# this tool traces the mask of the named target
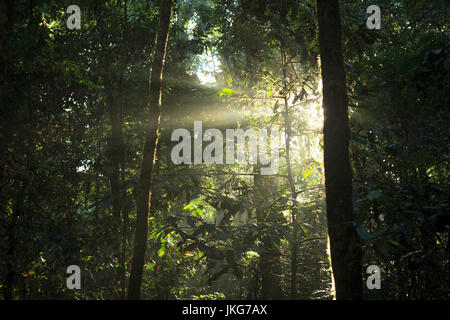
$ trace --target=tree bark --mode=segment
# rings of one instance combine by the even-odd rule
[[[290,146],[292,129],[291,126],[292,120],[289,113],[289,97],[290,95],[288,82],[289,82],[287,74],[288,70],[288,63],[290,55],[285,40],[285,33],[287,29],[285,25],[287,21],[287,4],[285,0],[280,2],[281,6],[281,19],[282,23],[280,29],[280,48],[281,58],[283,91],[284,109],[283,115],[284,119],[285,141],[286,164],[287,176],[290,192],[290,206],[293,231],[292,235],[293,239],[290,243],[291,255],[291,268],[290,291],[290,299],[295,301],[297,292],[297,266],[298,254],[297,233],[298,233],[296,220],[297,216],[297,209],[295,203],[295,201],[297,194],[291,167]]]
[[[123,147],[122,143],[123,129],[123,120],[121,114],[120,105],[114,99],[112,96],[108,99],[108,104],[111,109],[110,120],[111,127],[110,148],[110,158],[112,171],[109,177],[111,189],[112,201],[113,228],[116,233],[120,224],[121,201],[120,170],[120,163],[123,158]]]
[[[281,283],[281,255],[279,249],[275,248],[272,242],[271,234],[265,233],[260,239],[262,245],[263,251],[260,255],[261,287],[262,299],[267,300],[271,299],[278,300],[283,299],[283,295]],[[256,209],[257,223],[270,225],[275,222],[277,222],[276,212],[267,212],[268,200],[271,194],[269,186],[273,183],[273,179],[268,176],[262,176],[258,174],[254,176],[254,180],[256,200]],[[259,172],[258,166],[254,166],[254,172]]]
[[[137,213],[135,239],[129,287],[128,292],[128,299],[140,299],[140,293],[148,230],[148,219],[150,208],[152,177],[153,168],[157,146],[159,129],[162,79],[164,65],[171,17],[174,0],[162,0],[160,6],[160,13],[159,30],[157,34],[150,78],[150,88],[148,106],[149,111],[147,129],[144,147],[139,183],[136,190],[136,199]]]
[[[121,213],[123,209],[123,181],[121,181],[121,175],[124,175],[121,171],[121,165],[123,169],[124,152],[123,147],[123,120],[120,100],[121,85],[119,80],[119,88],[116,90],[120,93],[116,101],[111,94],[108,100],[108,104],[111,110],[110,119],[111,128],[110,147],[110,160],[112,172],[110,173],[109,178],[111,188],[112,204],[112,226],[113,242],[111,243],[113,252],[113,256],[117,258],[120,268],[122,268],[124,262],[122,258],[121,247],[121,240],[118,235],[120,231],[121,219]],[[119,269],[113,281],[114,293],[118,282],[122,282],[124,280],[121,276],[123,269]]]
[[[13,212],[12,218],[8,230],[8,240],[7,263],[7,273],[5,278],[4,289],[4,300],[13,300],[13,288],[15,280],[17,273],[16,240],[17,226],[18,222],[17,221],[23,214],[24,197],[22,193],[20,193],[14,207]]]
[[[328,231],[330,240],[332,268],[335,281],[337,299],[362,299],[362,291],[361,248],[353,218],[352,191],[352,174],[349,157],[349,143],[350,135],[348,119],[348,102],[347,98],[341,39],[341,28],[339,6],[338,0],[317,0],[317,8],[319,31],[319,40],[323,89],[324,127],[324,158]]]
[[[295,301],[297,292],[297,271],[298,249],[297,238],[298,228],[296,219],[297,217],[297,209],[295,203],[295,201],[297,194],[291,167],[290,146],[292,129],[291,124],[292,120],[289,113],[289,104],[288,102],[290,93],[288,88],[287,69],[287,55],[283,38],[282,36],[281,41],[281,56],[283,79],[283,89],[284,111],[283,118],[284,116],[285,142],[286,163],[287,173],[287,179],[289,184],[290,194],[290,206],[293,231],[292,235],[293,239],[290,244],[291,250],[291,270],[290,293],[290,299]]]

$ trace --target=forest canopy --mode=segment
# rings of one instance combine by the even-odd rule
[[[166,300],[239,299],[287,299],[320,300],[343,299],[450,299],[449,128],[449,2],[444,0],[340,0],[123,0],[105,1],[7,0],[0,3],[0,298],[6,300],[51,299],[162,299]]]

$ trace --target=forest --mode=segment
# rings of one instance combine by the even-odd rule
[[[1,0],[0,11],[0,300],[450,300],[449,126],[450,2],[443,0],[215,0]]]

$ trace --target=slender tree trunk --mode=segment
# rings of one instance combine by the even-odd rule
[[[352,173],[349,158],[349,140],[350,136],[348,118],[348,106],[342,50],[341,37],[341,28],[339,6],[338,0],[317,0],[317,8],[319,31],[319,40],[323,87],[324,129],[324,157],[328,231],[330,239],[332,268],[335,281],[337,299],[362,299],[362,291],[361,249],[353,218],[352,191]]]
[[[11,68],[11,63],[8,61],[11,59],[10,40],[13,35],[12,28],[15,23],[13,19],[14,13],[14,0],[6,0],[6,7],[4,23],[1,27],[2,31],[0,32],[2,51],[0,58],[0,85],[3,85],[4,81],[7,81],[10,68]]]
[[[120,296],[121,300],[126,298],[126,263],[127,249],[129,204],[124,202],[126,201],[124,188],[126,180],[125,175],[126,162],[125,161],[124,149],[122,148],[119,163],[120,161],[121,183],[122,187],[121,192],[121,196],[122,224],[122,239],[121,252],[118,260],[120,265],[119,276],[120,287],[121,289]],[[122,56],[121,60],[123,64],[121,73],[120,74],[119,88],[122,89],[122,83],[124,75],[128,62],[128,54],[125,46],[122,51]],[[125,0],[123,4],[124,15],[123,16],[123,24],[122,31],[123,29],[122,39],[124,40],[128,35],[128,27],[127,23],[128,14],[127,12],[128,0]],[[124,95],[120,93],[120,111],[121,125],[123,129],[124,107]],[[122,147],[123,147],[123,131],[121,137]]]
[[[150,79],[150,88],[148,106],[149,111],[146,137],[144,147],[139,184],[136,191],[136,199],[137,213],[135,239],[130,281],[128,292],[128,299],[140,299],[140,293],[148,230],[148,219],[150,208],[152,177],[153,166],[157,147],[158,136],[160,117],[161,91],[163,70],[169,33],[170,22],[174,0],[162,0],[160,6],[160,13],[159,30],[156,39],[154,54]]]
[[[283,91],[284,109],[285,143],[287,174],[287,178],[289,185],[291,202],[291,215],[293,230],[293,240],[290,244],[291,250],[291,271],[290,294],[290,299],[295,301],[297,293],[297,268],[298,252],[297,235],[298,231],[296,217],[297,219],[297,209],[295,203],[295,201],[297,194],[292,172],[290,155],[291,129],[291,118],[289,112],[289,106],[288,102],[289,98],[289,92],[287,74],[287,55],[283,36],[281,38],[281,56],[283,79]]]
[[[118,79],[112,78],[105,82],[106,92],[106,100],[108,105],[111,134],[108,143],[109,158],[111,171],[109,174],[109,179],[111,191],[112,203],[112,222],[111,233],[113,236],[113,242],[111,243],[113,256],[119,261],[119,265],[121,265],[121,242],[118,236],[121,223],[121,213],[123,205],[123,190],[121,180],[121,169],[123,169],[124,150],[123,149],[123,115],[122,92],[122,81],[127,63],[125,56],[125,52],[126,48],[123,48],[120,60],[120,69]],[[111,59],[108,55],[108,58],[102,61],[105,75],[111,72]],[[113,280],[114,290],[120,277],[120,269]]]
[[[119,81],[111,77],[111,67],[113,58],[111,52],[106,52],[100,57],[99,70],[105,80],[106,102],[108,107],[111,130],[111,135],[108,142],[108,149],[109,167],[112,169],[108,176],[110,184],[112,201],[112,234],[116,235],[120,224],[121,201],[120,178],[120,163],[122,156],[122,140],[123,122],[120,103],[118,102],[121,95],[121,83],[122,73],[119,77]],[[104,4],[99,4],[95,12],[96,18],[99,24],[103,25],[105,22],[106,9]],[[106,34],[107,30],[101,29],[100,33],[99,44],[104,47],[104,39],[107,39]],[[112,245],[113,251],[113,255],[117,257],[117,253],[120,249],[120,242],[116,241]],[[118,91],[116,88],[116,81],[119,85]],[[122,58],[121,62],[125,64]]]
[[[260,256],[261,284],[262,290],[262,299],[273,299],[278,300],[283,299],[283,294],[281,286],[281,269],[280,252],[272,243],[272,239],[270,234],[265,234],[261,239],[263,250]],[[254,175],[255,193],[257,200],[256,212],[258,224],[265,223],[271,224],[277,221],[276,213],[272,212],[267,212],[268,203],[267,199],[271,192],[269,185],[274,182],[269,176]],[[258,166],[254,166],[254,173],[259,172]]]
[[[119,236],[121,223],[121,212],[123,209],[123,191],[121,177],[121,165],[123,162],[124,155],[123,146],[123,119],[122,115],[121,104],[119,103],[120,97],[116,99],[109,99],[108,104],[111,109],[110,120],[111,125],[110,152],[110,158],[112,171],[109,177],[111,189],[112,201],[112,229],[113,240],[112,244],[113,256],[117,259],[120,266],[124,265],[121,252],[121,240]],[[118,269],[113,282],[113,289],[116,295],[117,294],[115,290],[117,283],[123,281],[121,274],[122,269]],[[120,83],[118,92],[121,92]]]
[[[18,196],[18,199],[14,206],[12,218],[8,229],[8,240],[7,263],[7,273],[5,278],[4,289],[4,300],[11,300],[13,297],[13,287],[15,279],[17,273],[16,271],[17,267],[16,262],[16,233],[17,221],[20,215],[22,217],[23,205],[23,195],[21,192]]]
[[[110,161],[111,161],[112,172],[110,176],[110,180],[112,199],[112,210],[114,229],[116,232],[120,224],[121,200],[120,173],[120,163],[123,156],[122,135],[123,127],[123,120],[121,114],[120,105],[115,100],[112,95],[108,100],[108,104],[111,109],[110,119],[111,127]]]

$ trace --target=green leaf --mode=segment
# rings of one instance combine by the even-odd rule
[[[166,250],[165,246],[161,246],[160,250],[159,248],[157,252],[157,253],[159,257],[163,257],[165,255],[166,251]]]
[[[388,239],[382,238],[378,240],[375,243],[376,248],[384,257],[388,257],[388,250],[389,244],[387,240]]]
[[[279,250],[280,248],[280,239],[279,235],[275,234],[271,234],[271,241],[274,248],[274,249]]]
[[[378,190],[373,190],[368,193],[367,198],[369,200],[373,200],[378,198],[382,196],[383,194]]]
[[[235,93],[237,92],[233,90],[228,88],[223,88],[222,90],[218,92],[218,95],[221,96],[231,96]]]
[[[368,232],[365,228],[361,227],[360,226],[357,230],[360,238],[365,242],[368,242],[372,240],[373,239],[373,235]]]

